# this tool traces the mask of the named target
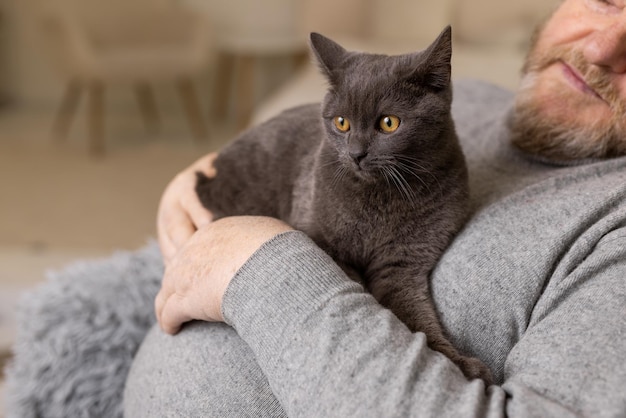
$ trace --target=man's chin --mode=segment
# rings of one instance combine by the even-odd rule
[[[573,129],[569,130],[561,125],[557,130],[546,124],[538,124],[532,121],[530,124],[514,118],[511,129],[512,133],[511,141],[514,146],[525,153],[543,160],[561,164],[568,163],[593,158],[600,158],[606,156],[605,151],[600,144],[594,144],[597,146],[591,146],[585,141],[580,141],[584,134],[571,135],[570,133]]]
[[[545,85],[539,86],[537,77],[527,74],[518,93],[511,125],[512,143],[524,152],[549,160],[562,163],[585,159],[613,157],[626,154],[626,136],[619,133],[624,133],[625,129],[620,129],[618,118],[614,117],[609,108],[600,103],[593,103],[590,98],[577,96],[572,91],[547,89]]]

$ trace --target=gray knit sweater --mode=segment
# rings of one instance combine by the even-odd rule
[[[442,258],[432,276],[432,292],[442,322],[454,344],[466,353],[483,359],[494,372],[496,384],[487,388],[482,381],[468,381],[450,360],[427,347],[423,333],[413,334],[358,285],[348,279],[338,267],[301,232],[284,233],[264,245],[237,274],[226,292],[222,311],[230,327],[219,324],[192,324],[174,338],[152,329],[135,360],[125,392],[128,416],[250,416],[371,417],[402,416],[467,417],[481,416],[546,417],[586,416],[595,417],[626,417],[626,157],[567,166],[533,160],[510,148],[506,123],[511,107],[512,94],[492,86],[476,82],[456,84],[453,113],[469,165],[473,216]]]

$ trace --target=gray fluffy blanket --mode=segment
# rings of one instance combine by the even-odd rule
[[[116,253],[110,259],[75,263],[59,273],[50,274],[46,283],[24,295],[19,304],[17,315],[17,339],[14,349],[14,357],[6,371],[6,406],[9,417],[122,417],[122,398],[124,383],[134,355],[149,328],[155,323],[153,301],[160,285],[163,268],[158,246],[153,242],[135,253]]]

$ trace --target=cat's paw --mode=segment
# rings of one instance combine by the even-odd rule
[[[487,386],[491,385],[493,382],[493,376],[490,370],[483,362],[476,358],[470,357],[464,357],[460,359],[458,364],[461,369],[466,377],[471,380],[478,378],[484,380]]]

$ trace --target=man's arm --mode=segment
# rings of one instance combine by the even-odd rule
[[[607,239],[563,282],[550,285],[538,303],[526,331],[506,360],[504,384],[486,389],[482,381],[468,382],[457,367],[442,355],[427,348],[423,334],[411,334],[404,325],[343,274],[337,266],[303,234],[295,232],[280,235],[264,245],[239,271],[226,290],[223,302],[223,316],[251,347],[275,394],[290,416],[573,416],[577,415],[602,416],[623,415],[626,405],[624,393],[626,354],[620,340],[626,332],[624,283],[626,252],[621,235],[616,231],[611,239]]]

